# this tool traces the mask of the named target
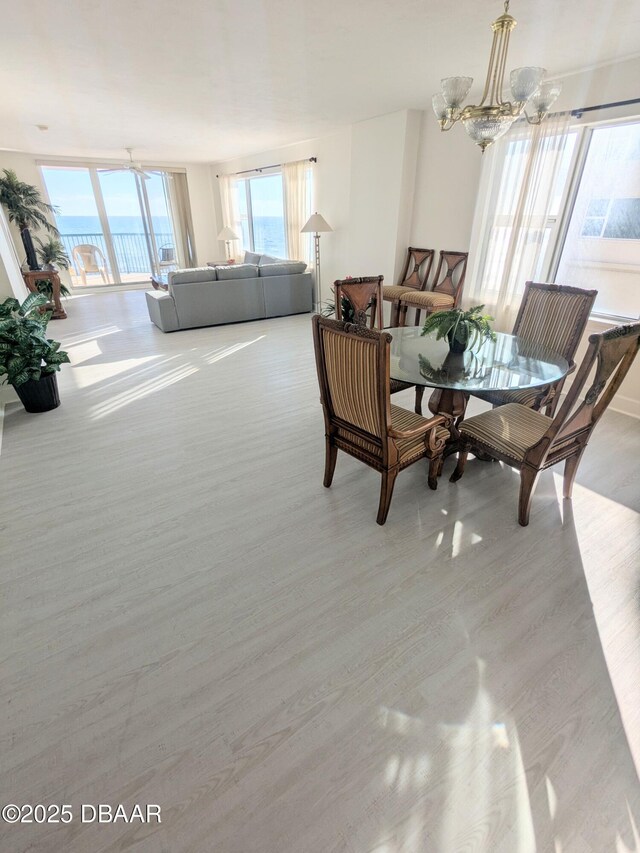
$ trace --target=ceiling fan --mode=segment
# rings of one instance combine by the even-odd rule
[[[125,148],[129,157],[129,161],[109,169],[100,169],[99,171],[106,173],[106,174],[123,170],[132,172],[141,179],[145,180],[149,179],[152,174],[161,174],[160,172],[153,170],[145,170],[140,162],[134,161],[132,155],[133,149],[130,147]]]

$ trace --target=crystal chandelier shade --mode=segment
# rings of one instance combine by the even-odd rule
[[[540,67],[520,67],[510,72],[510,100],[503,99],[504,81],[510,33],[516,27],[516,20],[508,13],[510,0],[506,0],[503,14],[492,23],[493,40],[486,79],[480,102],[476,104],[463,105],[473,83],[473,77],[452,77],[441,79],[441,92],[434,95],[432,99],[433,109],[442,131],[448,131],[456,122],[461,121],[471,139],[483,150],[507,132],[513,122],[523,115],[529,123],[538,124],[542,122],[561,91],[561,83],[557,81],[544,81],[546,70]],[[531,107],[534,112],[533,117],[528,114],[527,107]]]

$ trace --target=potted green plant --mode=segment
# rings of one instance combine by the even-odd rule
[[[436,339],[447,338],[451,352],[461,353],[483,339],[496,340],[496,336],[490,324],[495,318],[481,313],[485,305],[477,305],[465,311],[458,309],[453,309],[435,312],[426,317],[421,334],[426,335],[436,331]]]
[[[11,169],[4,169],[3,174],[0,178],[0,203],[5,207],[10,222],[16,223],[19,229],[27,258],[27,262],[30,270],[39,270],[39,266],[30,230],[32,228],[45,230],[55,237],[59,236],[58,229],[47,219],[47,214],[54,214],[56,210],[53,206],[42,200],[39,190],[35,187],[19,180],[15,171]]]
[[[36,252],[40,262],[44,269],[57,272],[59,268],[69,269],[70,261],[65,249],[61,241],[55,237],[49,236],[46,240],[42,241],[37,237],[33,238],[38,245]],[[53,282],[49,279],[42,279],[35,282],[38,291],[46,296],[51,303],[54,297],[53,288]],[[64,283],[60,282],[60,296],[67,297],[71,293]]]
[[[70,265],[70,261],[63,244],[59,238],[50,235],[44,241],[36,237],[35,241],[38,245],[36,252],[39,260],[45,269],[56,271],[60,268],[68,270]]]
[[[55,408],[60,404],[56,374],[62,363],[69,363],[68,354],[60,349],[60,343],[46,337],[46,329],[51,313],[42,314],[39,309],[46,303],[46,297],[39,293],[31,293],[21,305],[15,298],[6,299],[0,306],[0,377],[7,377],[3,380],[14,387],[27,412],[43,412]]]

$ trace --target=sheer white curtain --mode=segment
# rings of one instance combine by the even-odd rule
[[[237,181],[233,175],[218,175],[218,184],[220,193],[222,216],[223,220],[218,231],[227,226],[234,230],[239,239],[231,242],[231,249],[234,258],[244,258],[245,248],[243,238],[243,233],[237,201]]]
[[[311,205],[313,185],[313,164],[308,160],[285,163],[282,168],[285,228],[288,254],[289,259],[305,261],[308,265],[312,262],[311,239],[309,233],[301,234],[301,230],[311,213]]]
[[[550,235],[550,217],[559,207],[568,164],[569,113],[559,113],[548,117],[541,125],[524,124],[515,127],[485,154],[479,189],[470,248],[471,268],[467,276],[468,285],[465,292],[464,304],[484,304],[486,312],[495,317],[497,330],[510,331],[520,303],[526,281],[539,279],[544,274],[543,263]]]
[[[163,178],[165,187],[168,192],[169,202],[176,239],[177,255],[180,266],[189,268],[197,266],[197,260],[195,250],[193,226],[186,174],[177,172]]]

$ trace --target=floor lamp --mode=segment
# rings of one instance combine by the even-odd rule
[[[323,217],[316,211],[307,221],[301,230],[301,233],[313,233],[315,245],[315,283],[314,306],[317,309],[320,303],[321,293],[320,254],[320,232],[332,232],[333,230]]]
[[[238,235],[228,226],[225,226],[218,235],[217,239],[225,242],[226,250],[226,256],[228,264],[231,260],[231,242],[239,239]]]

